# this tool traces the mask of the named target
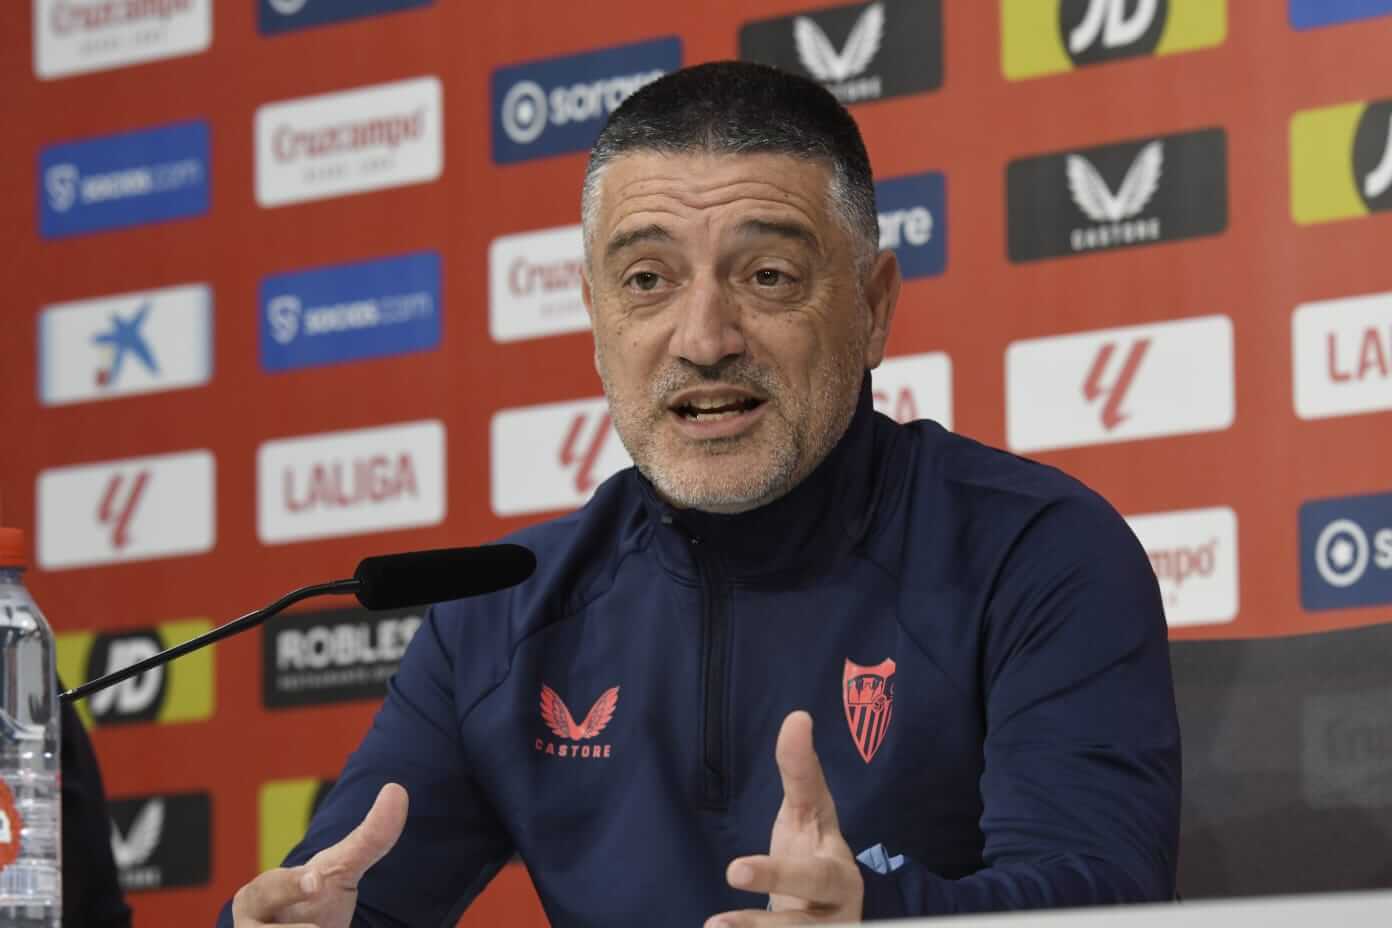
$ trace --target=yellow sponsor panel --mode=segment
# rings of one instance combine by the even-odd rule
[[[259,794],[259,871],[278,868],[286,855],[304,836],[309,822],[313,801],[323,781],[311,778],[267,782],[261,786]]]
[[[1171,4],[1169,17],[1155,52],[1159,56],[1216,47],[1225,41],[1227,29],[1227,0],[1176,0]]]
[[[162,724],[207,720],[214,712],[215,676],[213,650],[211,646],[176,659],[163,667],[164,681],[155,707],[141,705],[139,717],[119,718],[129,701],[117,700],[107,704],[114,707],[112,721],[151,721]],[[106,665],[92,667],[92,654],[99,641],[109,641],[127,636],[143,636],[148,642],[150,630],[104,632],[84,631],[55,635],[55,665],[65,687],[72,688],[115,669]],[[184,642],[211,629],[211,622],[206,619],[186,619],[163,624],[152,630],[161,650]],[[96,723],[91,703],[98,693],[76,702],[76,712],[89,729]]]
[[[1290,127],[1291,161],[1291,208],[1293,220],[1298,224],[1313,224],[1368,215],[1368,210],[1358,192],[1353,169],[1353,149],[1355,135],[1366,106],[1362,101],[1323,108],[1299,111],[1292,117]]]

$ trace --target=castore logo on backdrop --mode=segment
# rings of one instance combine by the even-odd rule
[[[113,799],[108,806],[111,819],[110,843],[122,888],[127,892],[207,885],[210,877],[211,847],[211,799],[208,793],[197,792]]]

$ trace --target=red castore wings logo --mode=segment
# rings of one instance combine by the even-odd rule
[[[601,733],[611,720],[617,704],[619,687],[615,686],[605,691],[592,706],[582,722],[578,726],[574,721],[572,714],[560,696],[548,686],[542,685],[540,700],[540,709],[542,717],[549,729],[559,737],[574,741],[594,738]]]

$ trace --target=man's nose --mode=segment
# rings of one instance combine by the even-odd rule
[[[743,354],[745,350],[745,341],[740,325],[741,321],[739,308],[728,292],[714,280],[698,280],[690,284],[679,308],[679,317],[672,337],[671,354],[694,364],[705,367],[714,365],[727,357]]]

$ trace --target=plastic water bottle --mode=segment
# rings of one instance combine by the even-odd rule
[[[60,715],[57,697],[53,632],[22,582],[26,546],[23,531],[0,527],[0,926],[7,928],[61,928],[61,894]]]

